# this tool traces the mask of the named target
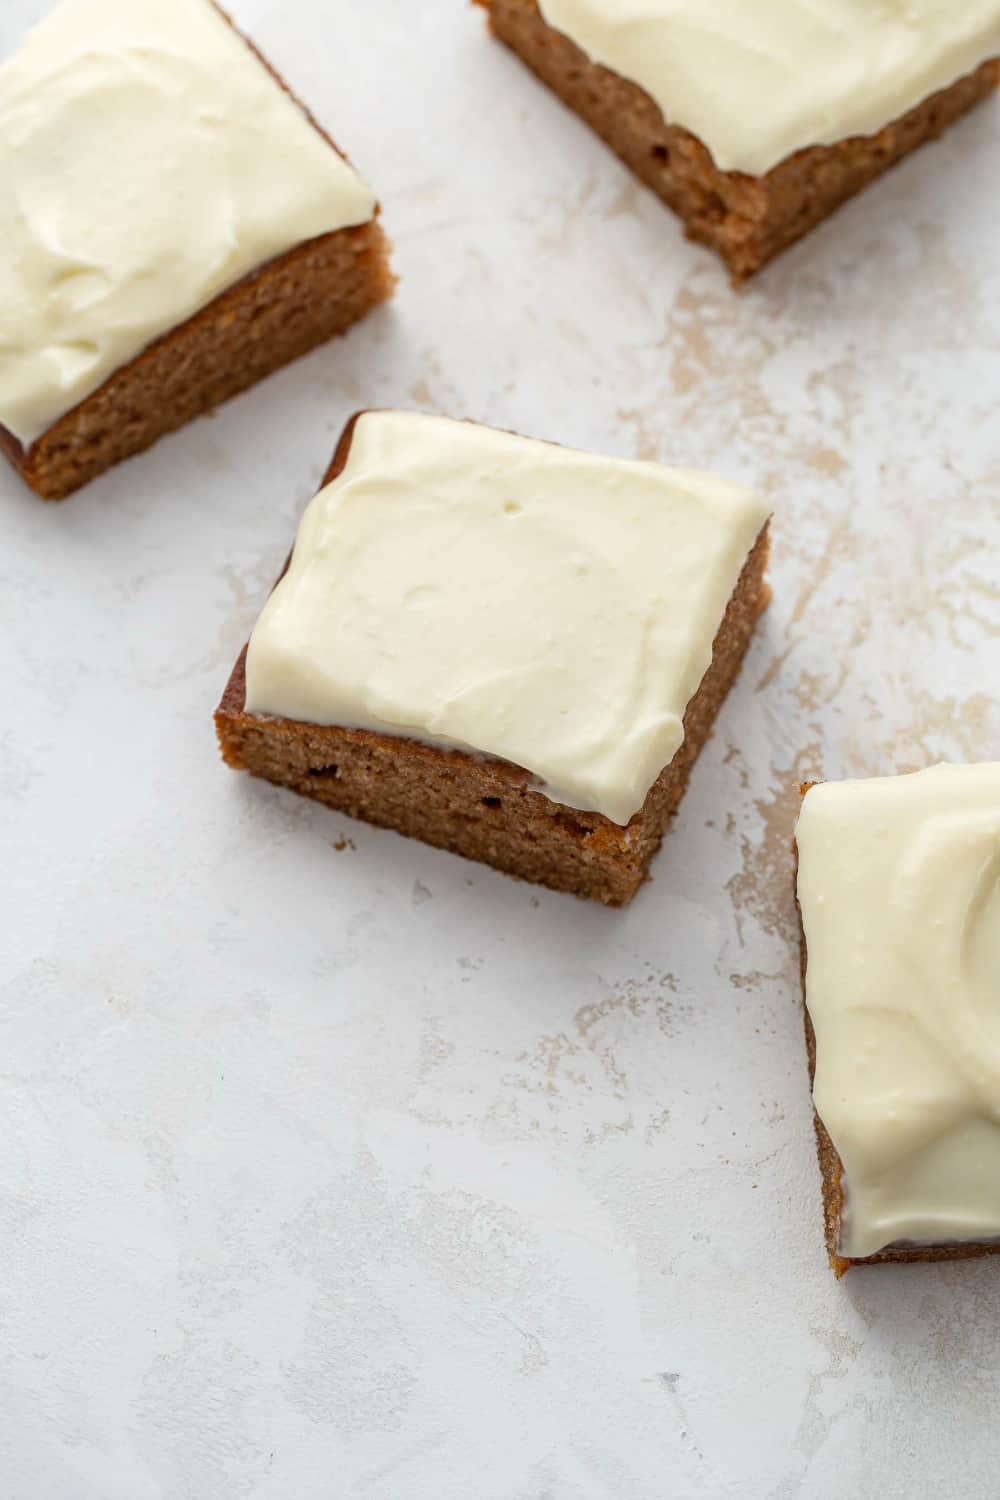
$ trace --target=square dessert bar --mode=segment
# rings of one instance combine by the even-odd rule
[[[743,281],[863,187],[988,95],[1000,76],[1000,13],[994,0],[975,0],[949,7],[923,0],[907,5],[875,5],[859,24],[856,0],[826,0],[822,7],[796,0],[771,0],[768,6],[679,0],[478,0],[488,11],[492,29],[682,218],[688,237],[709,245],[723,257],[735,284]]]
[[[274,71],[209,0],[63,0],[0,68],[0,447],[28,484],[44,499],[57,499],[353,324],[393,290],[387,248],[372,193]]]
[[[349,422],[321,490],[304,513],[291,558],[233,671],[215,719],[225,761],[351,814],[538,883],[617,905],[633,897],[683,793],[691,768],[736,675],[767,594],[767,508],[748,491],[711,475],[595,456],[470,423],[402,412],[366,412]]]
[[[806,1028],[829,1259],[838,1277],[855,1264],[966,1258],[1000,1252],[1000,763],[938,766],[910,775],[807,786],[796,830]]]

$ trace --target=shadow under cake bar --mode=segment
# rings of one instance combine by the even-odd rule
[[[0,68],[0,446],[29,485],[45,499],[60,499],[108,468],[347,328],[393,291],[386,244],[373,195],[298,100],[210,0],[63,0]]]
[[[688,237],[709,245],[722,256],[735,283],[743,281],[888,168],[990,94],[1000,76],[1000,7],[995,0],[914,0],[906,6],[831,0],[819,5],[793,0],[756,4],[743,0],[476,0],[487,8],[492,29],[683,219]]]
[[[806,789],[796,830],[806,1029],[829,1259],[838,1277],[856,1264],[966,1258],[1000,1251],[1000,765],[938,765],[913,775],[814,784]]]
[[[365,412],[348,423],[320,492],[305,511],[290,560],[238,661],[215,718],[225,761],[351,814],[541,884],[616,905],[632,898],[683,794],[693,762],[734,679],[766,599],[767,507],[747,490],[709,474],[595,456],[470,423],[404,412]]]

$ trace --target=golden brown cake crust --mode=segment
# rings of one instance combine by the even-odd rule
[[[843,1164],[823,1123],[814,1109],[814,1124],[822,1188],[825,1239],[830,1265],[838,1279],[854,1266],[925,1261],[958,1260],[1000,1254],[1000,1242],[947,1244],[938,1246],[904,1246],[890,1247],[868,1257],[847,1258],[839,1253],[840,1232],[843,1201]],[[800,937],[800,960],[805,1036],[811,1089],[814,1081],[816,1061],[816,1039],[806,1003],[807,945],[796,894],[796,907],[799,915]],[[806,783],[800,789],[803,799],[815,783]]]
[[[713,247],[723,257],[734,283],[738,285],[916,147],[938,136],[949,124],[987,96],[1000,80],[1000,61],[994,59],[923,102],[873,136],[851,138],[830,146],[813,146],[792,154],[762,177],[718,170],[705,144],[682,127],[667,125],[656,102],[638,85],[592,61],[567,36],[545,23],[536,0],[475,0],[487,10],[493,31],[683,219],[687,236]]]
[[[389,244],[377,220],[377,216],[367,223],[338,230],[293,247],[227,289],[191,317],[150,344],[26,448],[0,424],[0,448],[27,483],[42,499],[62,499],[118,462],[151,446],[161,437],[211,409],[348,328],[392,293],[395,281],[389,266]],[[343,156],[333,141],[249,39],[237,33],[331,148]],[[216,5],[231,26],[229,15]]]
[[[233,671],[215,717],[222,754],[229,765],[289,787],[341,811],[482,862],[517,877],[613,905],[629,902],[646,876],[648,865],[683,794],[692,766],[740,666],[756,621],[769,596],[764,576],[769,538],[766,525],[748,558],[714,642],[713,660],[684,716],[684,743],[651,789],[642,808],[624,829],[598,813],[579,811],[555,803],[537,789],[529,772],[508,762],[430,746],[410,739],[363,730],[320,726],[245,713],[245,648]],[[344,467],[357,415],[346,428],[323,484],[331,482]]]

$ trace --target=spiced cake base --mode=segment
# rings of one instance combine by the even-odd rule
[[[735,285],[744,281],[840,205],[920,145],[939,136],[947,126],[990,94],[1000,80],[1000,60],[994,59],[930,97],[874,135],[849,138],[833,145],[810,147],[792,154],[762,177],[718,170],[706,145],[682,127],[668,125],[655,101],[640,87],[593,61],[566,36],[544,21],[536,0],[475,0],[488,11],[491,28],[554,92],[592,127],[632,170],[682,218],[687,236],[711,247],[723,258]]]
[[[411,739],[364,730],[321,726],[245,712],[245,649],[238,659],[214,719],[225,762],[315,799],[339,811],[489,865],[515,877],[613,905],[628,903],[644,879],[650,862],[681,799],[693,765],[742,662],[757,619],[770,595],[764,576],[768,549],[766,525],[746,562],[713,643],[713,659],[684,715],[684,742],[651,789],[641,809],[624,828],[598,813],[574,810],[554,802],[537,789],[528,771],[509,762],[431,746]],[[349,425],[323,483],[331,483],[345,464],[352,430]]]
[[[937,1245],[895,1244],[867,1257],[845,1257],[840,1253],[841,1223],[844,1195],[842,1161],[822,1121],[814,1109],[813,1116],[821,1183],[825,1242],[830,1266],[838,1280],[854,1266],[979,1258],[1000,1253],[1000,1241],[978,1242],[959,1242]],[[816,1063],[816,1038],[806,1003],[807,944],[799,910],[801,979],[802,983],[804,1027],[811,1089],[814,1081]],[[813,782],[801,787],[802,796],[806,795]]]

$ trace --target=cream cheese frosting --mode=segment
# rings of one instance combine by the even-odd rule
[[[642,87],[659,107],[667,123],[686,128],[707,146],[720,170],[762,175],[798,149],[873,133],[1000,51],[1000,0],[705,0],[538,0],[545,20],[572,40],[588,57]]]
[[[899,1240],[921,1244],[984,1240],[1000,1236],[1000,763],[938,766],[911,775],[816,785],[804,798],[796,833],[799,863],[798,892],[807,947],[806,1003],[816,1035],[815,1106],[843,1162],[842,1255],[863,1258]]]
[[[552,800],[626,824],[683,741],[683,714],[712,658],[713,640],[749,552],[768,515],[764,503],[738,485],[705,473],[600,457],[473,424],[413,413],[372,411],[358,418],[344,471],[312,500],[301,522],[288,571],[274,590],[251,636],[246,663],[246,711],[315,723],[376,730],[503,758],[531,771]]]
[[[313,237],[371,219],[376,203],[369,189],[313,126],[209,0],[63,0],[0,68],[0,421],[25,447],[153,340],[179,324],[262,263]]]

